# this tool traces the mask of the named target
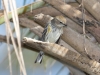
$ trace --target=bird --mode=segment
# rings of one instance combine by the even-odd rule
[[[40,39],[41,41],[46,42],[54,43],[58,44],[60,40],[60,37],[63,33],[63,29],[66,25],[67,27],[66,22],[66,18],[64,16],[60,15],[58,16],[57,16],[53,18],[49,21],[48,22],[44,28],[44,30],[42,34],[42,37]],[[40,51],[35,61],[35,63],[40,63],[41,65],[43,57],[44,53],[43,51]]]

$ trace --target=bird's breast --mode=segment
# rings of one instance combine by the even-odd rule
[[[51,30],[52,31],[48,33],[45,39],[46,43],[47,42],[55,43],[59,38],[63,32],[63,30],[62,29],[54,28]]]

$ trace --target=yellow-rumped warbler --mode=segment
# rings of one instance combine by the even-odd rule
[[[49,21],[44,29],[43,34],[42,32],[42,36],[40,40],[46,42],[54,43],[58,43],[61,35],[63,32],[63,27],[68,25],[64,25],[66,24],[66,21],[65,16],[64,18],[61,14],[60,16],[55,16],[57,17],[51,18],[53,19]],[[36,58],[35,63],[38,63],[36,62],[41,63],[43,58],[44,53],[45,52],[41,51],[40,52],[38,55],[37,60]]]

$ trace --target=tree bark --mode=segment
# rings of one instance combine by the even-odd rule
[[[58,0],[42,0],[48,3],[49,4],[50,4],[55,8],[61,12],[65,15],[72,19],[74,21],[82,26],[83,24],[83,17],[82,12],[76,9],[68,4],[66,4],[62,1]],[[87,15],[85,15],[85,19],[86,29],[96,38],[99,43],[100,43],[100,39],[99,41],[100,37],[100,33],[99,35],[100,31],[97,30],[100,30],[100,25],[99,27],[100,24],[96,21]]]

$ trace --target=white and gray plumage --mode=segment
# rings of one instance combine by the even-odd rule
[[[61,34],[63,34],[63,27],[67,25],[64,24],[66,23],[66,19],[62,16],[57,16],[50,21],[49,22],[44,29],[43,34],[42,32],[42,36],[40,40],[46,42],[54,43],[58,43],[60,38]],[[36,62],[41,63],[43,58],[44,53],[45,52],[41,51],[40,52],[38,55],[37,60],[36,58],[35,63],[38,63]]]

